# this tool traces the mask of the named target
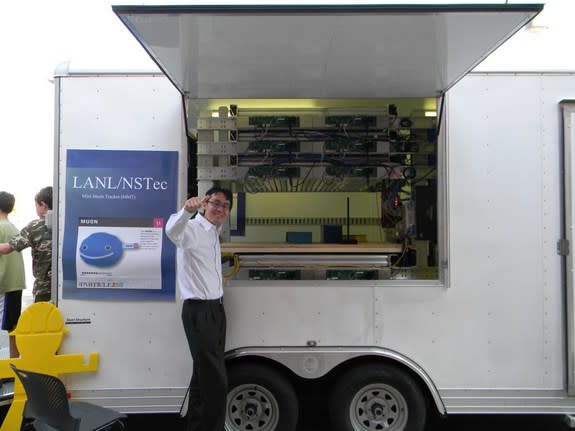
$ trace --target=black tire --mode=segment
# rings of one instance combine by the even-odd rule
[[[332,429],[339,431],[424,431],[426,419],[426,404],[425,399],[420,389],[412,377],[404,371],[395,366],[383,364],[366,364],[352,369],[342,376],[335,385],[330,404],[330,414]]]
[[[286,377],[269,366],[253,364],[241,364],[231,367],[228,371],[228,390],[226,414],[226,431],[295,431],[298,420],[298,400],[293,386]]]

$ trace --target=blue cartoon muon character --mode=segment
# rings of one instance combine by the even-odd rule
[[[99,267],[107,267],[117,264],[122,257],[124,246],[122,242],[117,236],[104,232],[98,232],[91,234],[82,241],[79,251],[80,256],[85,263]]]

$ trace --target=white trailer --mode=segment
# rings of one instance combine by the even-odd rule
[[[428,413],[527,413],[570,414],[575,412],[573,259],[568,247],[572,240],[575,88],[574,73],[474,73],[464,76],[474,65],[539,12],[541,5],[474,6],[202,7],[113,7],[165,73],[78,71],[64,67],[56,72],[56,246],[54,297],[71,330],[61,352],[99,351],[101,360],[98,372],[67,377],[73,396],[132,413],[179,411],[191,371],[191,362],[179,316],[181,303],[175,291],[173,248],[162,233],[162,220],[181,205],[187,193],[201,193],[214,183],[230,187],[237,197],[231,222],[223,236],[228,277],[225,298],[228,321],[227,355],[230,383],[226,424],[229,430],[296,430],[299,400],[312,393],[324,393],[333,430],[422,430]],[[100,230],[121,239],[122,260],[96,265],[79,252]]]

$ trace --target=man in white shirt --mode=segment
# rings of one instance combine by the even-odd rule
[[[187,200],[181,210],[171,215],[166,225],[166,234],[177,247],[177,258],[178,264],[177,279],[180,293],[184,301],[182,309],[182,320],[193,361],[193,372],[190,384],[189,401],[187,416],[187,431],[224,431],[227,390],[227,377],[224,358],[226,327],[226,319],[223,303],[223,283],[219,234],[222,225],[228,217],[233,203],[232,193],[227,189],[213,187],[202,197],[193,197]],[[202,214],[197,211],[204,209]]]

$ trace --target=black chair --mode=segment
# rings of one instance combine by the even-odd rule
[[[62,381],[58,378],[50,375],[19,369],[11,364],[10,366],[23,385],[27,398],[24,414],[24,418],[32,420],[31,425],[38,431],[92,431],[109,429],[113,426],[118,425],[120,430],[125,428],[122,419],[126,416],[111,409],[85,402],[68,401],[66,389]]]

